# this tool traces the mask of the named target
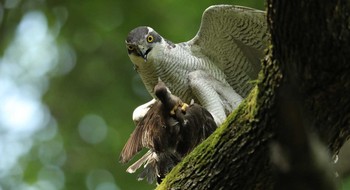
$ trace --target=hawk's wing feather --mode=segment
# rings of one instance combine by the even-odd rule
[[[257,75],[261,68],[260,59],[262,58],[264,49],[267,43],[268,37],[266,17],[266,13],[263,11],[245,7],[229,5],[216,5],[207,8],[203,14],[200,29],[195,37],[188,42],[194,55],[200,56],[205,55],[215,63],[225,73],[227,82],[242,96],[245,97],[251,88],[252,86],[249,81],[257,78]]]

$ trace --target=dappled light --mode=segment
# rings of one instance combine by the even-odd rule
[[[0,173],[1,178],[4,179],[1,185],[5,188],[14,189],[38,189],[39,187],[43,189],[55,189],[64,187],[65,181],[65,176],[61,167],[65,164],[66,156],[62,138],[58,138],[57,124],[51,115],[48,107],[43,103],[41,99],[43,95],[47,90],[49,86],[49,76],[59,65],[59,61],[61,56],[60,52],[67,52],[61,46],[57,44],[55,37],[49,27],[47,19],[44,13],[40,11],[28,11],[21,17],[18,25],[14,31],[14,35],[0,60],[0,98],[1,102],[0,107],[0,147],[1,152]],[[38,158],[38,164],[36,181],[30,184],[23,180],[26,174],[29,163]],[[4,7],[10,8],[14,8],[20,1],[14,1],[10,3],[8,0]],[[32,152],[33,149],[38,151]]]
[[[100,117],[96,115],[88,115],[84,117],[83,117],[79,124],[78,128],[80,137],[86,142],[92,144],[96,144],[100,142],[106,138],[107,130],[107,126],[103,119]]]
[[[121,189],[115,184],[115,181],[113,175],[109,171],[105,170],[100,170],[96,169],[98,170],[93,170],[89,172],[86,178],[86,183],[87,189],[92,190],[117,190]]]

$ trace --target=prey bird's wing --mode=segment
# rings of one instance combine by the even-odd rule
[[[135,129],[131,135],[130,136],[121,153],[119,159],[121,163],[125,163],[132,159],[134,155],[140,151],[143,147],[142,143],[143,135],[146,125],[137,125]]]
[[[155,149],[156,145],[154,144],[158,138],[158,134],[159,130],[154,130],[166,124],[160,115],[161,108],[161,103],[158,101],[151,105],[149,109],[145,115],[138,123],[134,131],[130,136],[123,149],[120,156],[120,162],[125,163],[134,157],[142,148]]]
[[[200,28],[196,36],[187,43],[191,46],[192,53],[197,56],[206,56],[210,59],[225,73],[227,82],[243,97],[245,97],[253,85],[248,81],[256,79],[261,67],[260,61],[263,57],[268,38],[266,15],[264,11],[257,10],[245,7],[229,5],[216,5],[207,8],[203,14]]]

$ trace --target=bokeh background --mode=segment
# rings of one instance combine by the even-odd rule
[[[134,108],[151,99],[128,58],[124,41],[129,31],[138,26],[147,25],[152,27],[165,37],[174,42],[186,41],[192,38],[198,30],[202,13],[208,6],[215,4],[236,4],[264,9],[264,1],[249,0],[241,1],[223,1],[205,0],[197,1],[179,0],[149,1],[123,0],[1,0],[0,5],[0,190],[46,190],[69,189],[107,190],[152,189],[156,186],[135,180],[137,175],[124,172],[129,164],[123,165],[118,162],[120,151],[134,128],[131,116]],[[348,182],[342,181],[345,189]]]

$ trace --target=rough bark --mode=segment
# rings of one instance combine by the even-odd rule
[[[295,176],[304,174],[311,179],[305,181],[333,178],[329,175],[328,167],[316,168],[322,164],[315,164],[311,167],[304,167],[310,163],[322,163],[331,161],[324,159],[319,162],[321,156],[312,153],[323,151],[320,144],[325,144],[331,156],[337,154],[343,143],[349,138],[350,132],[350,62],[350,14],[349,1],[332,1],[315,0],[311,1],[297,0],[293,1],[268,0],[268,19],[271,35],[271,45],[263,62],[263,68],[258,80],[257,85],[246,100],[242,104],[215,133],[199,146],[176,167],[172,171],[157,189],[277,189],[282,188],[281,184],[289,185],[284,180],[290,177],[290,173],[284,173],[283,164],[278,163],[276,159],[287,160],[288,167],[296,167],[288,170]],[[316,187],[311,183],[299,186],[305,189]],[[324,187],[335,188],[331,179],[328,185]],[[270,148],[272,144],[278,145]]]

